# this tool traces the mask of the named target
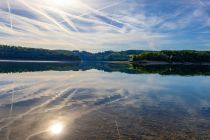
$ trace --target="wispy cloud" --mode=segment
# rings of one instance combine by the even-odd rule
[[[41,0],[12,0],[14,1],[8,0],[4,1],[0,1],[0,43],[3,44],[20,45],[39,48],[60,49],[67,49],[72,50],[76,49],[83,50],[98,50],[96,51],[115,49],[113,50],[138,49],[209,49],[206,42],[206,34],[210,34],[210,19],[209,15],[210,9],[210,2],[206,0],[184,0],[170,1],[160,0],[156,1],[148,0],[114,0],[76,0],[70,3],[64,0],[61,1],[64,5],[57,2],[53,4],[53,1],[47,0],[39,1]],[[193,41],[195,43],[194,47],[190,47]]]

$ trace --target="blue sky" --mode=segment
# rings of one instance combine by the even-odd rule
[[[81,50],[92,51],[117,50],[140,49],[148,50],[183,49],[210,50],[210,0],[123,0],[0,0],[0,44],[18,45],[23,46],[40,48],[55,49]]]

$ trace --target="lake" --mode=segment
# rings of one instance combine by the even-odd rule
[[[0,140],[101,140],[154,140],[167,140],[171,139],[184,140],[200,139],[205,140],[210,139],[210,66],[190,65],[175,65],[135,66],[128,64],[90,62],[84,63],[24,63],[0,62]]]

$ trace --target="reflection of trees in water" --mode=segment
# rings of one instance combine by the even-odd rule
[[[140,72],[141,73],[149,74],[153,74],[170,75],[184,75],[188,76],[193,75],[210,75],[210,66],[208,65],[133,65],[132,67],[136,70]]]
[[[3,62],[1,63],[0,64],[0,73],[9,73],[24,72],[28,72],[45,71],[51,71],[49,70],[62,71],[74,70],[76,71],[80,69],[78,69],[79,63],[40,63],[34,63],[18,62],[19,63],[13,62]]]
[[[44,71],[48,71],[52,70],[57,71],[77,71],[81,70],[83,71],[87,70],[94,69],[100,70],[108,72],[118,72],[131,73],[136,73],[136,71],[132,69],[126,64],[107,63],[103,62],[91,62],[77,63],[71,62],[73,63],[27,63],[4,62],[0,63],[0,73],[8,73],[25,72],[29,72]]]
[[[74,62],[70,63],[29,63],[23,62],[19,63],[11,62],[1,62],[0,65],[0,73],[7,73],[26,72],[47,71],[52,71],[50,70],[57,71],[77,71],[81,70],[84,71],[94,69],[101,70],[107,72],[119,72],[131,74],[152,74],[171,75],[201,75],[210,75],[210,66],[208,65],[136,65],[124,64],[116,63],[96,62],[86,62],[78,63]]]

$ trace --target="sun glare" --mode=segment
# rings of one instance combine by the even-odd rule
[[[61,134],[63,132],[63,128],[64,128],[63,124],[59,122],[55,122],[57,123],[53,123],[49,128],[49,130],[52,134],[57,135]]]
[[[47,3],[55,7],[68,8],[81,8],[82,3],[78,0],[46,0],[49,2]]]

